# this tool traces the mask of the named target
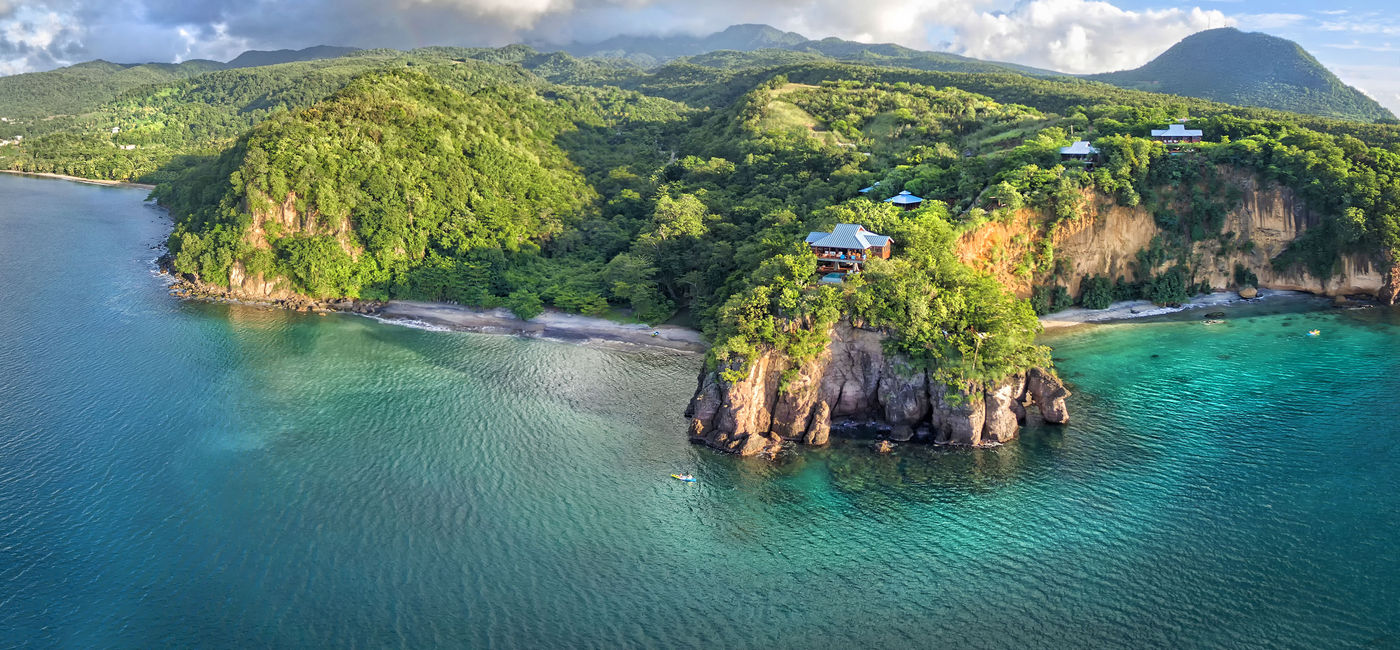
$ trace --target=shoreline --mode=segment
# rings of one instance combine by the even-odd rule
[[[510,335],[582,344],[649,347],[684,353],[704,354],[709,348],[700,331],[676,325],[649,326],[641,323],[628,323],[548,309],[531,320],[522,320],[505,308],[484,309],[454,304],[422,301],[396,300],[385,302],[350,300],[346,299],[322,301],[299,297],[280,299],[264,299],[234,293],[222,288],[198,284],[171,274],[157,259],[155,266],[157,274],[167,282],[167,292],[172,296],[186,300],[269,308],[308,313],[342,313],[362,316],[387,324],[424,329]]]
[[[1098,310],[1076,307],[1045,315],[1039,318],[1043,330],[1048,331],[1089,324],[1116,322],[1173,314],[1193,310],[1214,307],[1223,307],[1245,303],[1258,303],[1266,300],[1290,297],[1298,298],[1315,297],[1315,294],[1299,291],[1260,289],[1257,298],[1243,298],[1233,291],[1225,291],[1199,295],[1178,306],[1160,306],[1146,300],[1123,301],[1113,303],[1107,308]]]
[[[379,321],[406,326],[423,325],[454,331],[494,334],[505,334],[575,343],[600,344],[622,344],[657,348],[690,353],[702,353],[709,349],[699,331],[674,325],[649,326],[644,324],[628,324],[602,318],[549,310],[528,321],[522,320],[505,308],[485,309],[442,303],[414,301],[390,301],[373,313],[365,315]]]
[[[1,173],[24,176],[63,180],[86,184],[110,187],[120,187],[150,190],[154,190],[156,186],[151,184],[122,181],[91,179],[55,173],[31,172],[12,170],[0,170]]]

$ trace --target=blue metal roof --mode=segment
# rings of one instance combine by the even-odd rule
[[[909,205],[921,203],[923,199],[906,190],[900,192],[898,195],[884,200],[884,202],[891,203],[897,205]]]
[[[815,246],[826,248],[857,249],[861,250],[882,247],[887,243],[891,241],[890,237],[869,232],[861,226],[854,224],[838,224],[831,233],[811,232],[806,239],[806,243]]]
[[[860,193],[865,194],[875,190],[880,186],[881,182],[877,181],[870,186],[859,190]]]

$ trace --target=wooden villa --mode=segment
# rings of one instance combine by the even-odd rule
[[[828,275],[822,280],[827,281],[834,276],[843,276],[847,273],[859,273],[870,258],[889,259],[891,252],[892,238],[865,230],[862,226],[854,224],[838,224],[831,233],[813,232],[808,235],[806,242],[817,256],[819,272]]]
[[[893,204],[907,210],[913,210],[919,208],[923,200],[922,198],[914,195],[906,189],[897,195],[884,200],[884,202]]]
[[[1203,136],[1203,131],[1198,129],[1186,129],[1183,123],[1175,123],[1164,129],[1151,129],[1152,138],[1167,145],[1170,149],[1180,144],[1201,143]]]
[[[1087,165],[1091,166],[1097,158],[1099,150],[1091,145],[1088,141],[1081,140],[1075,142],[1069,146],[1060,148],[1059,152],[1062,161],[1074,161],[1086,163]]]

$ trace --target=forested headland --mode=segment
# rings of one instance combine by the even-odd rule
[[[364,51],[333,59],[210,72],[124,91],[113,100],[78,114],[0,125],[0,138],[25,130],[23,142],[0,148],[0,165],[13,169],[159,183],[154,195],[177,221],[168,246],[173,271],[233,290],[254,278],[311,298],[422,299],[508,307],[527,319],[546,307],[590,314],[627,313],[646,322],[681,321],[701,327],[713,343],[712,361],[736,373],[762,350],[780,350],[797,361],[820,353],[831,325],[843,319],[888,333],[892,349],[928,364],[948,383],[989,383],[1049,360],[1036,342],[1038,312],[1131,298],[1176,303],[1201,290],[1190,251],[1202,241],[1241,247],[1222,226],[1238,198],[1224,178],[1243,172],[1291,189],[1324,219],[1270,263],[1327,277],[1342,255],[1361,255],[1388,267],[1400,244],[1400,192],[1394,176],[1400,153],[1400,127],[1352,122],[1130,90],[1074,79],[859,65],[828,60],[775,61],[768,51],[682,60],[652,69],[513,46],[499,49],[431,48],[412,52]],[[1138,252],[1134,273],[1084,279],[1071,295],[1052,233],[1093,216],[1091,197],[1150,210],[1162,235]],[[1013,267],[1036,288],[1027,298],[957,258],[960,235],[1030,210],[1043,236]],[[840,223],[854,223],[895,238],[895,255],[840,284],[816,283],[816,260],[802,239]],[[1181,119],[1204,131],[1206,142],[1176,156],[1148,134]],[[1096,166],[1061,161],[1059,149],[1077,139],[1089,139],[1100,152]],[[905,212],[880,201],[904,189],[925,198],[921,208]]]

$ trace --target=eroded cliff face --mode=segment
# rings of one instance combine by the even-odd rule
[[[834,422],[870,423],[888,429],[888,438],[897,441],[919,439],[942,444],[975,445],[1012,440],[1028,417],[1027,406],[1034,405],[1045,422],[1062,423],[1069,421],[1064,402],[1069,393],[1054,375],[1038,369],[995,386],[949,396],[947,387],[901,357],[884,354],[882,333],[857,328],[843,322],[832,329],[829,346],[814,360],[794,368],[782,353],[769,351],[750,364],[747,378],[730,384],[716,371],[702,371],[696,393],[687,409],[692,439],[722,450],[747,455],[774,455],[786,442],[817,445],[828,442]]]
[[[1207,281],[1216,289],[1231,288],[1236,263],[1256,273],[1261,288],[1303,291],[1324,295],[1368,295],[1388,299],[1396,293],[1397,283],[1387,262],[1349,254],[1340,260],[1338,273],[1327,279],[1316,278],[1304,270],[1275,271],[1270,263],[1306,230],[1319,224],[1321,220],[1287,187],[1263,181],[1254,175],[1233,171],[1225,173],[1228,181],[1240,189],[1243,201],[1228,213],[1222,232],[1236,234],[1233,244],[1223,248],[1216,239],[1194,243],[1191,258],[1197,282]],[[1065,222],[1052,234],[1044,233],[1045,216],[1035,210],[1021,209],[1005,222],[988,223],[964,234],[959,243],[959,256],[964,263],[992,273],[1019,296],[1028,297],[1034,284],[1044,279],[1015,272],[1026,256],[1036,250],[1047,236],[1051,237],[1056,261],[1068,266],[1062,281],[1076,297],[1083,277],[1095,275],[1133,279],[1137,251],[1149,247],[1155,237],[1163,233],[1143,206],[1125,207],[1098,193],[1086,192],[1083,216]]]
[[[227,288],[192,276],[172,287],[173,293],[185,297],[265,303],[301,311],[325,310],[371,313],[381,306],[378,302],[345,299],[329,300],[316,300],[293,291],[284,277],[266,277],[261,273],[249,273],[243,262],[235,261],[229,268]],[[298,195],[291,193],[281,202],[261,201],[245,198],[244,207],[253,218],[243,238],[254,248],[266,250],[272,247],[270,237],[300,234],[330,236],[355,260],[362,251],[354,242],[347,219],[330,218],[318,212],[298,209]],[[267,205],[267,209],[253,209],[255,202]]]

